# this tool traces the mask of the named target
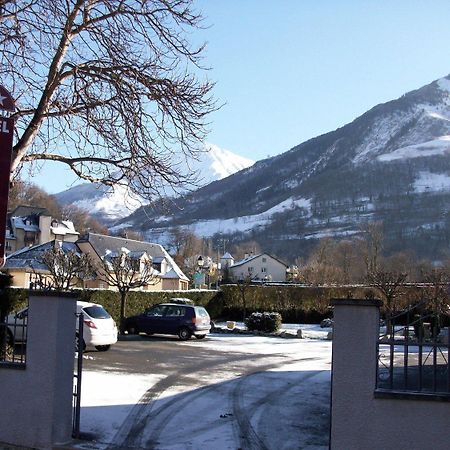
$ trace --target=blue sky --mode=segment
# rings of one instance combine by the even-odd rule
[[[450,73],[450,1],[435,1],[294,0],[199,0],[195,3],[203,13],[207,28],[191,36],[194,41],[208,41],[204,63],[211,67],[207,77],[217,82],[215,95],[220,103],[225,103],[221,110],[212,115],[208,141],[239,154],[257,160],[284,152],[306,140],[344,125],[377,104],[390,100]],[[48,180],[48,168],[32,180],[53,193],[66,189],[72,181],[67,171],[59,169],[58,175]]]

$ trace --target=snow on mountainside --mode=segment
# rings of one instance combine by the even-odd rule
[[[98,184],[84,183],[71,188],[55,195],[58,201],[63,205],[71,204],[87,210],[95,217],[105,223],[110,223],[115,220],[128,216],[139,207],[146,202],[141,198],[131,194],[126,187],[117,186],[113,189]],[[200,185],[205,185],[211,182],[227,177],[236,172],[251,165],[255,162],[212,144],[205,144],[205,151],[200,153],[198,160],[193,160],[185,170],[197,173]],[[166,192],[174,192],[167,188]]]
[[[305,253],[317,239],[326,236],[342,238],[360,233],[362,224],[379,220],[384,223],[392,251],[412,248],[421,254],[434,252],[438,254],[450,245],[450,75],[384,104],[378,105],[345,126],[305,142],[284,153],[259,162],[235,175],[207,185],[183,199],[169,212],[141,208],[114,228],[129,227],[141,231],[149,237],[156,236],[168,241],[174,228],[185,228],[204,236],[221,239],[228,237],[231,241],[257,240],[265,250],[286,258],[294,258]]]

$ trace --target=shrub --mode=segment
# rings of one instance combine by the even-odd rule
[[[248,330],[252,331],[275,332],[279,330],[281,326],[282,320],[281,314],[274,312],[265,312],[261,313],[259,312],[255,312],[250,315],[245,321],[245,325],[247,326]]]

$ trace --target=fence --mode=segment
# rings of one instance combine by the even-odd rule
[[[385,327],[381,329],[380,337],[378,343],[378,357],[376,390],[380,392],[390,391],[431,395],[430,394],[450,396],[450,362],[449,358],[450,346],[450,336],[448,327],[443,328],[442,325],[448,321],[448,315],[436,309],[428,302],[424,301],[409,307],[404,311],[387,318]]]
[[[5,321],[0,323],[0,364],[4,365],[21,366],[26,364],[27,325],[28,315],[28,305],[27,307],[18,312],[7,317]]]

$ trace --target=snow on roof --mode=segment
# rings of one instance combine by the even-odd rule
[[[177,279],[181,278],[179,276],[173,268],[166,273],[167,274],[161,275],[161,278],[166,279]]]
[[[234,259],[230,253],[228,252],[227,252],[220,258],[223,259]]]
[[[232,268],[245,264],[258,258],[264,256],[268,257],[287,267],[288,265],[279,259],[266,253],[260,253],[262,254],[252,255],[248,256],[248,257],[234,263],[230,268]]]
[[[78,247],[75,243],[69,242],[52,241],[42,244],[23,248],[13,253],[6,258],[6,262],[3,268],[6,269],[17,269],[19,268],[39,270],[49,270],[41,261],[42,255],[46,252],[54,248],[56,243],[58,243],[59,247],[63,252],[67,253],[72,251],[77,254],[81,253]]]
[[[155,258],[167,259],[168,267],[168,273],[172,268],[180,279],[187,281],[190,281],[188,279],[162,245],[158,244],[111,236],[109,236],[93,233],[89,233],[88,235],[80,239],[80,242],[86,241],[91,243],[91,244],[99,255],[104,255],[107,249],[115,249],[120,250],[121,247],[125,247],[132,252],[146,252],[155,262]]]
[[[25,231],[37,232],[39,231],[39,227],[35,222],[31,221],[31,219],[24,217],[13,217],[12,216],[11,221],[14,227],[18,229],[22,229]]]
[[[241,260],[234,263],[231,267],[234,267],[242,265],[255,259],[261,256],[262,256],[262,254],[258,254],[256,255],[251,255]]]
[[[54,221],[50,227],[51,230],[53,234],[58,235],[62,235],[73,234],[78,235],[80,234],[76,231],[75,231],[73,223],[70,221],[64,221],[58,222]],[[57,223],[54,226],[53,223]]]

